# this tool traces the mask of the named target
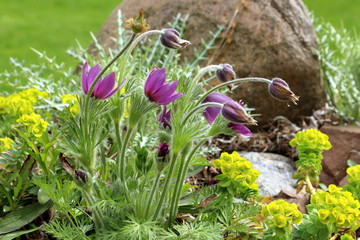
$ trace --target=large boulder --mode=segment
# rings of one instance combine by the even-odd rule
[[[310,19],[306,9],[301,0],[200,0],[184,0],[180,1],[170,0],[124,0],[117,9],[115,9],[106,21],[98,35],[100,43],[107,47],[115,47],[111,37],[116,37],[116,22],[118,8],[122,11],[124,17],[128,18],[137,16],[140,8],[144,8],[145,16],[152,29],[168,28],[167,23],[173,19],[178,13],[190,14],[187,27],[183,37],[192,42],[191,46],[181,52],[183,56],[191,58],[195,49],[201,49],[201,39],[207,40],[210,38],[209,31],[215,32],[218,26],[228,20],[229,29],[217,43],[219,47],[212,52],[213,56],[211,63],[215,64],[227,62],[233,65],[238,77],[261,77],[270,78],[279,77],[285,79],[296,94],[300,96],[299,105],[288,108],[285,103],[277,101],[268,96],[266,84],[249,83],[243,84],[231,95],[236,99],[244,99],[249,106],[256,108],[256,112],[263,115],[257,119],[261,121],[266,121],[275,116],[283,115],[291,120],[295,120],[304,115],[311,115],[313,110],[317,109],[324,105],[325,101],[324,87],[320,72],[320,65],[316,50],[318,49],[316,36]],[[205,60],[202,65],[208,64]]]

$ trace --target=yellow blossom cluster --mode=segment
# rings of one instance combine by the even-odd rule
[[[300,224],[303,218],[303,217],[302,213],[298,210],[297,205],[294,203],[291,204],[281,199],[272,202],[267,205],[262,207],[261,215],[264,217],[270,216],[274,225],[279,228],[284,228],[284,227],[289,225],[290,223],[291,222],[295,224]]]
[[[348,178],[347,178],[350,183],[354,183],[356,182],[360,184],[360,165],[355,165],[357,166],[350,167],[347,169],[347,173],[349,174]]]
[[[61,98],[63,102],[68,108],[70,112],[73,116],[76,116],[79,112],[79,105],[78,101],[76,97],[76,95],[72,94],[73,95],[67,94],[65,94],[61,96]]]
[[[319,190],[311,197],[311,204],[314,208],[318,210],[318,216],[320,221],[324,224],[333,223],[339,228],[350,228],[350,231],[355,231],[360,225],[358,221],[360,218],[360,204],[358,200],[355,200],[351,193],[347,191],[342,192],[342,188],[334,185],[329,185],[329,192],[326,192]]]
[[[219,184],[220,187],[227,187],[231,191],[232,191],[240,197],[246,196],[255,195],[258,193],[258,185],[255,183],[260,173],[258,170],[254,169],[252,163],[247,160],[234,151],[232,154],[224,153],[221,154],[220,159],[214,160],[213,164],[215,168],[221,169],[222,173],[216,177],[218,179],[222,181]],[[252,192],[252,195],[247,193]]]
[[[33,113],[29,114],[26,114],[22,115],[18,120],[17,118],[17,122],[22,124],[26,126],[29,132],[30,130],[31,132],[35,137],[40,138],[46,130],[47,127],[49,123],[43,119],[42,119],[40,115]]]
[[[295,138],[291,140],[289,144],[292,146],[297,146],[298,151],[300,152],[303,150],[309,149],[317,151],[327,150],[331,148],[331,144],[328,139],[330,138],[325,134],[321,133],[319,130],[315,129],[308,129],[304,132],[301,131],[297,132],[297,133]]]
[[[8,149],[12,149],[13,147],[12,148],[13,140],[10,138],[6,137],[4,138],[0,138],[0,153],[6,151]]]
[[[8,113],[12,116],[16,116],[24,114],[29,114],[34,112],[34,105],[37,101],[39,97],[43,98],[47,98],[49,97],[48,93],[40,91],[40,90],[32,88],[21,91],[21,92],[18,93],[10,95],[6,97],[1,97],[0,95],[0,114]]]

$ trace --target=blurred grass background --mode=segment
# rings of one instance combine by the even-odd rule
[[[45,51],[49,57],[56,56],[57,62],[64,62],[67,64],[75,64],[74,60],[66,54],[66,50],[75,45],[75,38],[85,47],[89,45],[91,41],[90,32],[97,33],[108,16],[115,7],[121,3],[121,0],[16,0],[0,0],[0,72],[11,68],[10,57],[14,57],[20,60],[24,60],[28,63],[37,63],[38,56],[29,48],[32,47],[40,51]],[[350,30],[355,29],[357,33],[360,33],[360,0],[304,0],[304,2],[317,18],[321,18],[332,23],[336,27],[344,26]]]

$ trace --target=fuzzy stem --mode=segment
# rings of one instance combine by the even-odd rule
[[[116,137],[118,144],[118,153],[117,164],[119,167],[120,156],[120,152],[122,145],[122,143],[120,133],[120,121],[118,120],[113,119]]]
[[[124,78],[123,77],[125,67],[127,60],[129,57],[131,53],[137,44],[146,37],[151,35],[154,34],[164,34],[164,32],[160,30],[152,30],[145,32],[138,36],[131,44],[124,58],[124,63],[121,68],[120,71],[120,79]]]
[[[86,200],[91,207],[93,214],[93,219],[95,226],[96,232],[99,232],[105,226],[103,217],[101,211],[95,205],[95,200],[91,194],[92,193],[90,193],[84,189],[83,188],[83,192]]]
[[[211,70],[221,70],[224,68],[218,65],[210,65],[200,69],[200,70],[196,76],[194,78],[191,84],[190,89],[186,97],[186,102],[188,102],[189,98],[194,87],[197,82],[202,78],[205,73]]]
[[[177,179],[174,191],[174,195],[170,206],[170,213],[168,221],[168,226],[170,227],[177,211],[180,197],[182,184],[183,184],[185,180],[185,176],[188,169],[188,167],[192,158],[196,152],[199,148],[201,146],[207,141],[207,139],[203,139],[195,146],[187,158],[183,167],[180,171],[178,175],[178,179]]]
[[[271,84],[271,82],[269,79],[263,78],[250,77],[248,78],[243,78],[237,79],[223,83],[220,84],[214,87],[209,90],[203,95],[201,97],[198,101],[196,105],[200,104],[210,93],[215,91],[215,90],[219,89],[228,85],[245,82],[259,82],[264,83]]]
[[[156,191],[156,189],[158,185],[159,179],[160,181],[161,172],[155,171],[158,173],[156,173],[157,175],[154,182],[149,198],[146,206],[145,217],[147,220],[150,209],[151,203],[154,199],[153,200],[154,196],[154,195]]]
[[[183,127],[187,121],[188,121],[191,116],[199,110],[203,108],[210,107],[217,107],[222,108],[223,105],[219,103],[213,102],[209,102],[207,103],[206,103],[199,105],[193,109],[192,110],[184,119],[181,126]]]
[[[311,195],[314,195],[316,192],[311,183],[310,178],[308,174],[306,174],[305,179],[306,182],[309,189]]]
[[[167,194],[168,190],[171,180],[172,175],[176,164],[176,160],[178,155],[179,154],[174,152],[172,157],[168,173],[164,186],[164,188],[163,190],[155,212],[153,216],[153,220],[156,221],[160,212],[161,208],[162,208],[164,203],[165,197]]]
[[[135,129],[133,128],[129,128],[125,136],[125,137],[121,150],[120,154],[119,158],[120,157],[118,165],[119,169],[119,175],[121,180],[125,185],[125,177],[126,161],[125,156],[126,158],[126,149],[129,142],[129,140],[132,134],[132,131]]]
[[[134,40],[136,36],[135,32],[131,37],[129,41],[124,47],[102,70],[97,76],[93,82],[87,94],[85,102],[85,130],[86,128],[85,135],[85,139],[89,138],[88,137],[88,118],[89,108],[88,110],[89,105],[89,101],[93,91],[94,87],[101,77],[116,60],[122,55]]]

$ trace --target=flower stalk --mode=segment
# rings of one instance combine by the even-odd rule
[[[180,168],[176,182],[176,183],[173,195],[171,201],[169,213],[168,226],[170,227],[173,221],[177,211],[178,207],[178,205],[181,195],[182,186],[185,180],[186,173],[190,164],[191,160],[196,152],[199,148],[201,146],[207,141],[207,139],[203,139],[199,141],[199,142],[192,150],[185,161],[180,163]]]

